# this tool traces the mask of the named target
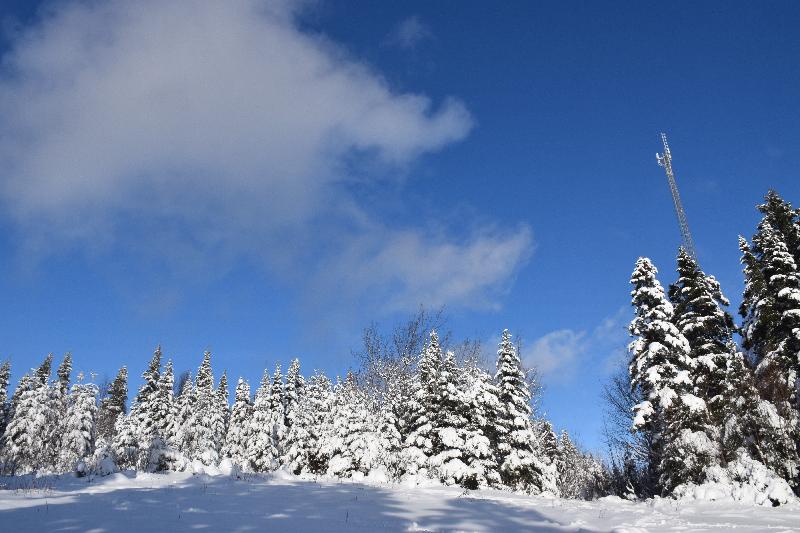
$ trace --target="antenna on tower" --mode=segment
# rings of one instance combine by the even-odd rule
[[[697,258],[693,240],[689,228],[676,183],[672,167],[672,159],[670,150],[665,132],[660,134],[664,149],[664,154],[656,154],[657,164],[664,168],[666,173],[672,196],[675,210],[679,225],[682,238],[682,247],[696,262]]]

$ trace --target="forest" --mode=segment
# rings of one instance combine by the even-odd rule
[[[515,338],[505,329],[494,362],[483,361],[477,342],[453,342],[434,317],[423,311],[385,336],[374,327],[365,329],[356,369],[333,379],[318,371],[303,375],[299,359],[292,360],[284,376],[281,366],[266,370],[253,395],[249,382],[238,378],[231,401],[227,374],[215,379],[210,351],[205,353],[195,375],[178,375],[158,346],[128,407],[128,369],[124,365],[108,384],[95,385],[93,376],[72,375],[72,355],[67,353],[53,373],[53,354],[23,376],[11,394],[9,361],[0,366],[0,467],[5,475],[75,472],[78,476],[102,475],[120,471],[201,471],[210,466],[244,475],[283,470],[299,475],[414,483],[426,480],[473,489],[491,487],[530,494],[585,499],[614,495],[633,500],[653,497],[728,498],[777,505],[794,500],[800,491],[800,396],[797,377],[800,363],[800,211],[771,190],[757,208],[763,217],[751,239],[738,238],[745,284],[737,324],[719,284],[684,248],[677,253],[677,280],[665,289],[651,260],[638,258],[630,280],[633,311],[628,371],[613,378],[605,388],[607,454],[583,452],[564,430],[559,436],[535,407],[542,390],[534,368],[523,368]]]

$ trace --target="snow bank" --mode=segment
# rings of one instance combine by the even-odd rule
[[[65,475],[42,479],[16,477],[0,478],[0,530],[18,533],[62,530],[123,532],[154,531],[184,532],[199,531],[331,532],[374,531],[465,531],[487,533],[514,531],[613,531],[619,533],[679,533],[702,530],[749,532],[795,531],[800,520],[800,505],[783,505],[777,508],[746,506],[741,501],[725,502],[680,501],[660,499],[636,503],[612,496],[590,501],[539,498],[493,489],[466,492],[460,487],[433,486],[408,488],[394,484],[372,484],[322,479],[305,481],[280,470],[270,474],[252,474],[239,479],[228,476],[193,476],[191,472],[143,473],[124,472],[93,479]]]
[[[675,489],[674,496],[679,499],[686,500],[719,501],[732,501],[765,506],[776,506],[798,501],[788,483],[761,463],[752,459],[740,450],[736,460],[731,462],[725,468],[717,466],[706,468],[706,482],[700,485],[692,483],[681,485]]]

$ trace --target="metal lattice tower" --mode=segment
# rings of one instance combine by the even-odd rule
[[[670,188],[682,238],[682,247],[693,259],[697,260],[694,244],[689,228],[676,183],[671,162],[672,162],[671,153],[665,133],[660,133],[664,149],[664,154],[656,154],[657,163],[665,169]]]

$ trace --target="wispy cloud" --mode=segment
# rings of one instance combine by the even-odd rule
[[[562,329],[547,333],[523,348],[521,356],[526,365],[536,367],[546,382],[568,382],[575,377],[576,371],[580,368],[591,367],[593,374],[599,368],[604,373],[609,373],[616,369],[625,358],[627,342],[627,333],[625,327],[626,309],[621,309],[613,315],[605,318],[591,330]]]
[[[323,292],[360,298],[379,293],[382,308],[395,309],[420,302],[491,307],[533,248],[528,227],[504,229],[488,226],[458,237],[397,228],[368,210],[348,191],[355,180],[376,187],[424,153],[436,151],[467,136],[474,122],[467,108],[453,97],[434,104],[426,95],[393,92],[379,73],[350,57],[330,41],[300,31],[294,19],[300,2],[265,2],[254,0],[171,2],[118,2],[64,2],[55,4],[36,27],[20,32],[3,61],[0,89],[0,162],[5,174],[0,189],[3,212],[15,222],[29,250],[49,252],[58,247],[111,255],[120,250],[186,275],[223,272],[243,256],[263,262],[275,275],[303,278]],[[427,35],[423,24],[410,21],[397,36],[409,47]]]
[[[433,37],[433,35],[429,27],[416,16],[411,16],[400,21],[396,27],[391,31],[386,40],[387,44],[403,49],[408,50],[416,48],[420,43]]]

